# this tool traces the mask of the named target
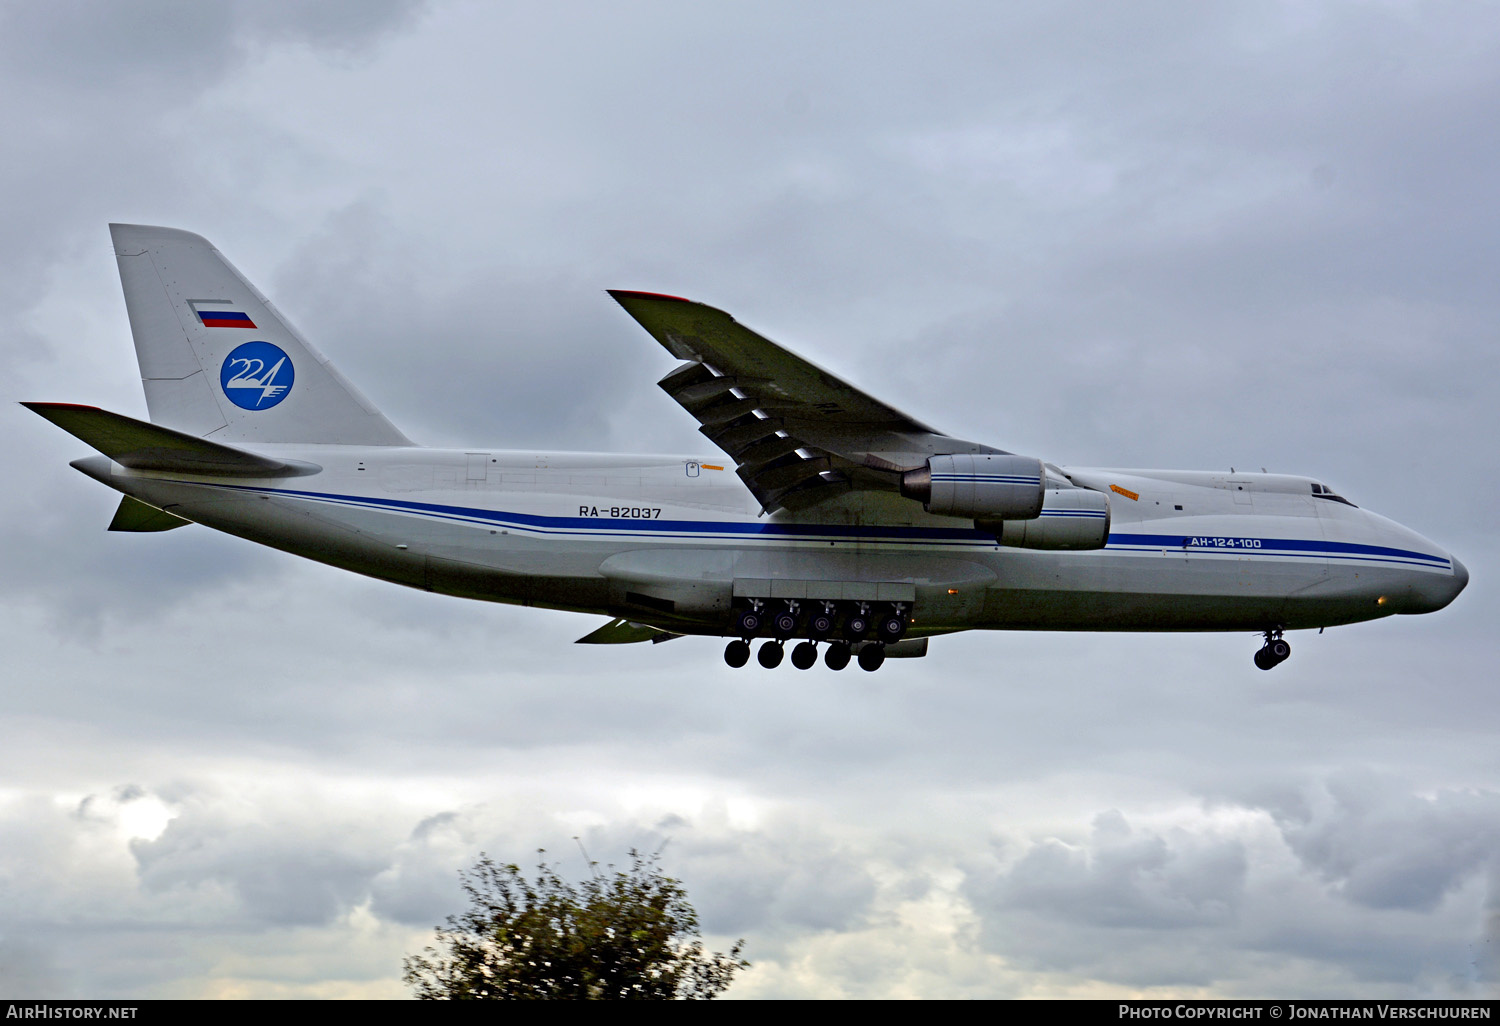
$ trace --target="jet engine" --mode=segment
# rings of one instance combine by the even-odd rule
[[[1014,455],[961,454],[930,457],[925,466],[902,474],[901,494],[922,502],[927,511],[935,514],[991,521],[1030,520],[1042,513],[1045,488],[1045,472],[1041,460]]]
[[[1101,549],[1106,546],[1111,521],[1109,497],[1104,493],[1083,488],[1048,489],[1039,517],[1028,520],[1000,522],[976,519],[976,526],[982,530],[993,532],[1002,545],[1034,549],[1059,550]]]

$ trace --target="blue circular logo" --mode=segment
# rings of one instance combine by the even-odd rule
[[[294,381],[294,367],[286,353],[276,345],[263,341],[250,341],[235,348],[225,359],[221,369],[221,387],[227,397],[238,407],[248,410],[264,410],[275,406],[289,394]]]

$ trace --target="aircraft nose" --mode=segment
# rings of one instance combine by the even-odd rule
[[[1466,587],[1469,580],[1469,573],[1466,568],[1457,558],[1450,555],[1453,574],[1451,585],[1451,595],[1448,601],[1457,596]]]
[[[1439,610],[1451,603],[1466,586],[1469,580],[1469,571],[1457,558],[1449,555],[1452,571],[1451,576],[1445,577],[1434,574],[1423,574],[1420,581],[1412,586],[1412,597],[1417,600],[1414,612],[1431,612]]]

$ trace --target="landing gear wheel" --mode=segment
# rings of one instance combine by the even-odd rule
[[[760,647],[757,656],[760,665],[768,669],[774,669],[782,662],[784,651],[782,643],[775,641],[768,641]]]
[[[1271,670],[1276,664],[1270,657],[1269,648],[1263,647],[1256,652],[1254,656],[1254,662],[1257,668],[1264,670]]]
[[[1267,648],[1274,665],[1284,661],[1289,657],[1291,649],[1289,643],[1283,639],[1278,638],[1270,642]]]
[[[870,631],[870,621],[867,614],[860,612],[850,613],[845,624],[844,633],[852,641],[863,640]]]
[[[882,618],[878,625],[877,632],[881,640],[886,643],[893,643],[900,640],[906,628],[906,621],[903,616],[893,613]]]
[[[796,645],[791,654],[791,662],[798,670],[805,670],[811,668],[817,661],[817,646],[808,640]]]
[[[738,632],[745,637],[753,637],[760,631],[763,621],[760,611],[752,608],[741,612],[737,622]]]
[[[872,672],[880,668],[886,657],[884,644],[868,644],[861,648],[858,655],[858,662],[861,668],[867,671]]]
[[[816,613],[809,619],[808,632],[811,638],[816,641],[825,639],[832,633],[834,626],[834,619],[829,613]]]
[[[725,661],[730,667],[739,668],[745,666],[749,659],[750,653],[750,646],[746,641],[736,640],[730,642],[726,647],[724,654]]]
[[[776,615],[773,622],[773,627],[776,635],[780,638],[789,638],[796,632],[797,618],[793,612],[785,611]]]
[[[825,665],[831,670],[837,671],[845,668],[851,660],[851,651],[849,645],[845,643],[833,643],[825,650],[824,659]]]

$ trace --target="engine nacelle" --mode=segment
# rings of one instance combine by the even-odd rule
[[[1111,519],[1109,497],[1104,493],[1083,488],[1049,489],[1039,516],[1032,520],[995,522],[976,520],[976,526],[983,530],[994,532],[1001,545],[1038,549],[1059,550],[1083,550],[1104,548],[1108,539]]]
[[[930,457],[926,466],[903,474],[901,490],[903,495],[921,501],[930,513],[990,521],[1035,519],[1042,512],[1045,490],[1045,472],[1041,460],[1013,455],[961,454]]]

